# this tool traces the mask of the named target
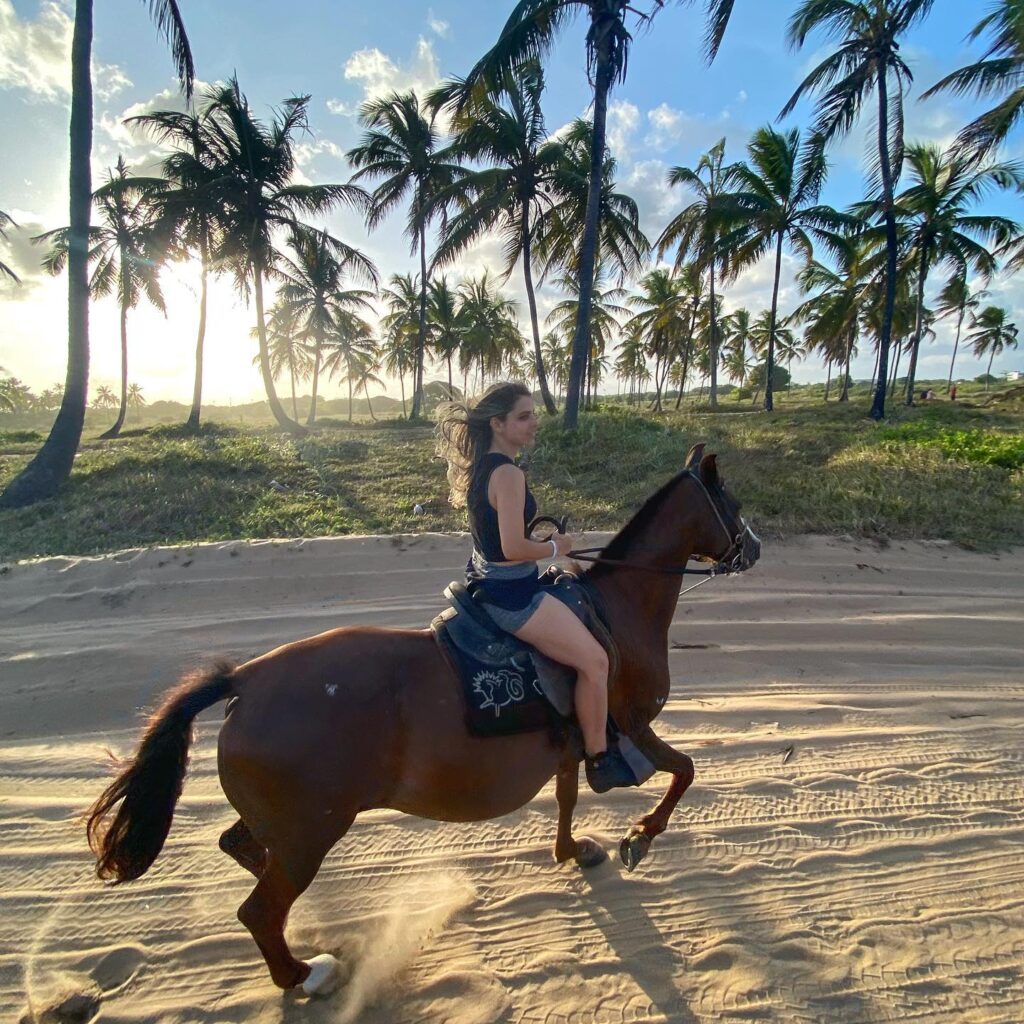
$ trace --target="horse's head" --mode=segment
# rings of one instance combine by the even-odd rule
[[[705,443],[693,445],[687,456],[685,468],[700,485],[707,497],[706,513],[701,516],[694,557],[706,561],[715,562],[723,572],[739,572],[749,568],[759,559],[761,548],[760,542],[740,513],[740,505],[727,490],[718,470],[716,454],[704,454]]]

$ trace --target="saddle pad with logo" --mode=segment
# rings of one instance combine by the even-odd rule
[[[559,717],[540,688],[532,658],[524,650],[498,663],[493,651],[481,658],[453,643],[444,624],[436,623],[435,633],[452,662],[462,685],[467,728],[472,735],[483,737],[517,734],[549,728]]]

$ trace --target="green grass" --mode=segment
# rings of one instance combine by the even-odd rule
[[[701,440],[719,454],[721,472],[758,530],[772,537],[814,532],[877,538],[944,538],[965,546],[989,549],[1024,543],[1024,412],[1017,401],[980,405],[938,402],[918,408],[893,407],[885,425],[867,419],[862,401],[848,406],[786,396],[770,418],[743,402],[723,401],[720,412],[686,409],[656,417],[619,405],[583,416],[577,432],[565,432],[557,420],[545,422],[531,460],[531,483],[543,512],[570,515],[573,530],[616,530],[662,482],[679,470],[689,445]],[[110,442],[86,438],[69,485],[56,498],[25,509],[0,511],[0,558],[11,559],[56,554],[89,554],[147,545],[245,538],[464,530],[465,517],[448,506],[443,465],[434,458],[431,428],[395,423],[350,427],[337,422],[299,441],[268,430],[210,425],[194,436],[175,426],[144,429]],[[0,487],[10,479],[39,447],[40,435],[8,431],[0,436]],[[423,517],[412,514],[416,503],[426,506]]]

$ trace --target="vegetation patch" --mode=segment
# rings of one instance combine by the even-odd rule
[[[546,419],[529,460],[530,479],[542,511],[557,517],[568,513],[573,531],[616,530],[681,466],[689,446],[701,441],[719,455],[720,470],[756,529],[771,538],[813,531],[875,538],[942,539],[985,549],[1024,543],[1024,471],[1020,412],[949,403],[898,410],[899,420],[878,426],[855,405],[811,402],[784,406],[771,417],[747,407],[713,412],[697,407],[655,415],[637,407],[611,406],[583,415],[577,432],[564,431],[558,419]],[[444,465],[436,459],[431,426],[360,426],[353,428],[322,428],[299,441],[273,431],[211,425],[197,432],[158,426],[112,441],[86,440],[68,486],[55,498],[24,509],[0,510],[0,559],[62,554],[93,554],[129,547],[249,538],[466,530],[465,513],[448,505]],[[0,459],[0,487],[30,459],[38,443],[19,445]]]

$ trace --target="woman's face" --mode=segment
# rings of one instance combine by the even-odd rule
[[[492,420],[492,426],[506,442],[517,448],[526,447],[534,443],[538,427],[538,418],[535,411],[533,398],[529,396],[521,396],[503,420],[496,417]]]

